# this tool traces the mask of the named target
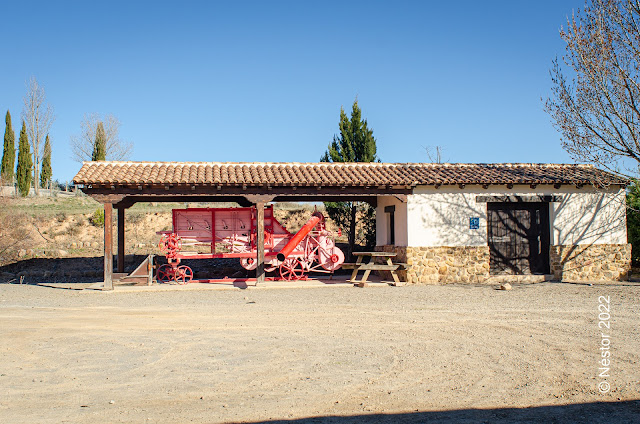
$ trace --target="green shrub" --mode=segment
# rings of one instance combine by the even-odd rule
[[[104,210],[100,208],[95,210],[93,214],[89,219],[92,225],[96,226],[97,227],[104,227]]]

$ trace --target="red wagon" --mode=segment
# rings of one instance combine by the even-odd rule
[[[172,211],[173,227],[171,231],[157,232],[162,235],[159,246],[166,256],[168,263],[159,267],[156,274],[158,281],[166,282],[173,281],[184,284],[193,280],[193,270],[180,262],[184,259],[237,258],[245,269],[254,270],[257,266],[257,213],[255,207],[249,208],[198,208],[176,209]],[[344,254],[335,244],[334,233],[326,229],[324,216],[319,212],[315,212],[309,220],[296,234],[292,234],[275,219],[272,204],[264,209],[264,226],[265,272],[272,272],[277,270],[280,278],[286,280],[296,280],[305,278],[310,271],[330,273],[338,269],[344,261]],[[185,249],[196,249],[191,251]]]

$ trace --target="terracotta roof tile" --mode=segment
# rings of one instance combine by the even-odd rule
[[[626,185],[628,181],[589,165],[562,164],[447,164],[413,163],[232,163],[210,162],[120,162],[101,161],[97,162],[85,162],[74,179],[74,183],[89,185],[112,184],[124,185],[157,184],[236,185],[261,186],[265,185],[328,186],[366,186],[389,185],[393,186],[451,184],[602,184]]]

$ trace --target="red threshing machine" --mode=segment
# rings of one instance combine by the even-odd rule
[[[175,281],[183,285],[193,280],[193,271],[189,266],[179,264],[184,259],[237,258],[245,269],[252,270],[257,269],[257,213],[255,207],[249,208],[198,208],[176,209],[172,210],[173,230],[158,232],[162,237],[159,244],[160,249],[165,253],[168,263],[159,267],[156,274],[157,280],[164,282]],[[295,234],[291,234],[275,218],[272,205],[264,208],[265,272],[272,272],[279,268],[280,279],[289,280],[297,280],[305,278],[310,271],[330,273],[340,268],[344,260],[344,254],[335,244],[334,234],[326,229],[324,217],[320,212],[315,212],[305,225]],[[182,251],[187,246],[205,251]]]

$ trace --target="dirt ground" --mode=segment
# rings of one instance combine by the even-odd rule
[[[640,284],[588,285],[543,283],[514,286],[512,291],[499,291],[489,286],[457,285],[412,287],[324,288],[173,291],[103,292],[57,289],[31,285],[0,284],[0,421],[7,423],[202,422],[258,422],[274,420],[301,422],[490,422],[640,422],[640,337],[638,330]],[[611,322],[611,369],[609,378],[598,378],[602,336],[598,324],[598,296],[610,296]],[[607,394],[600,393],[597,385],[604,379],[612,386]]]

